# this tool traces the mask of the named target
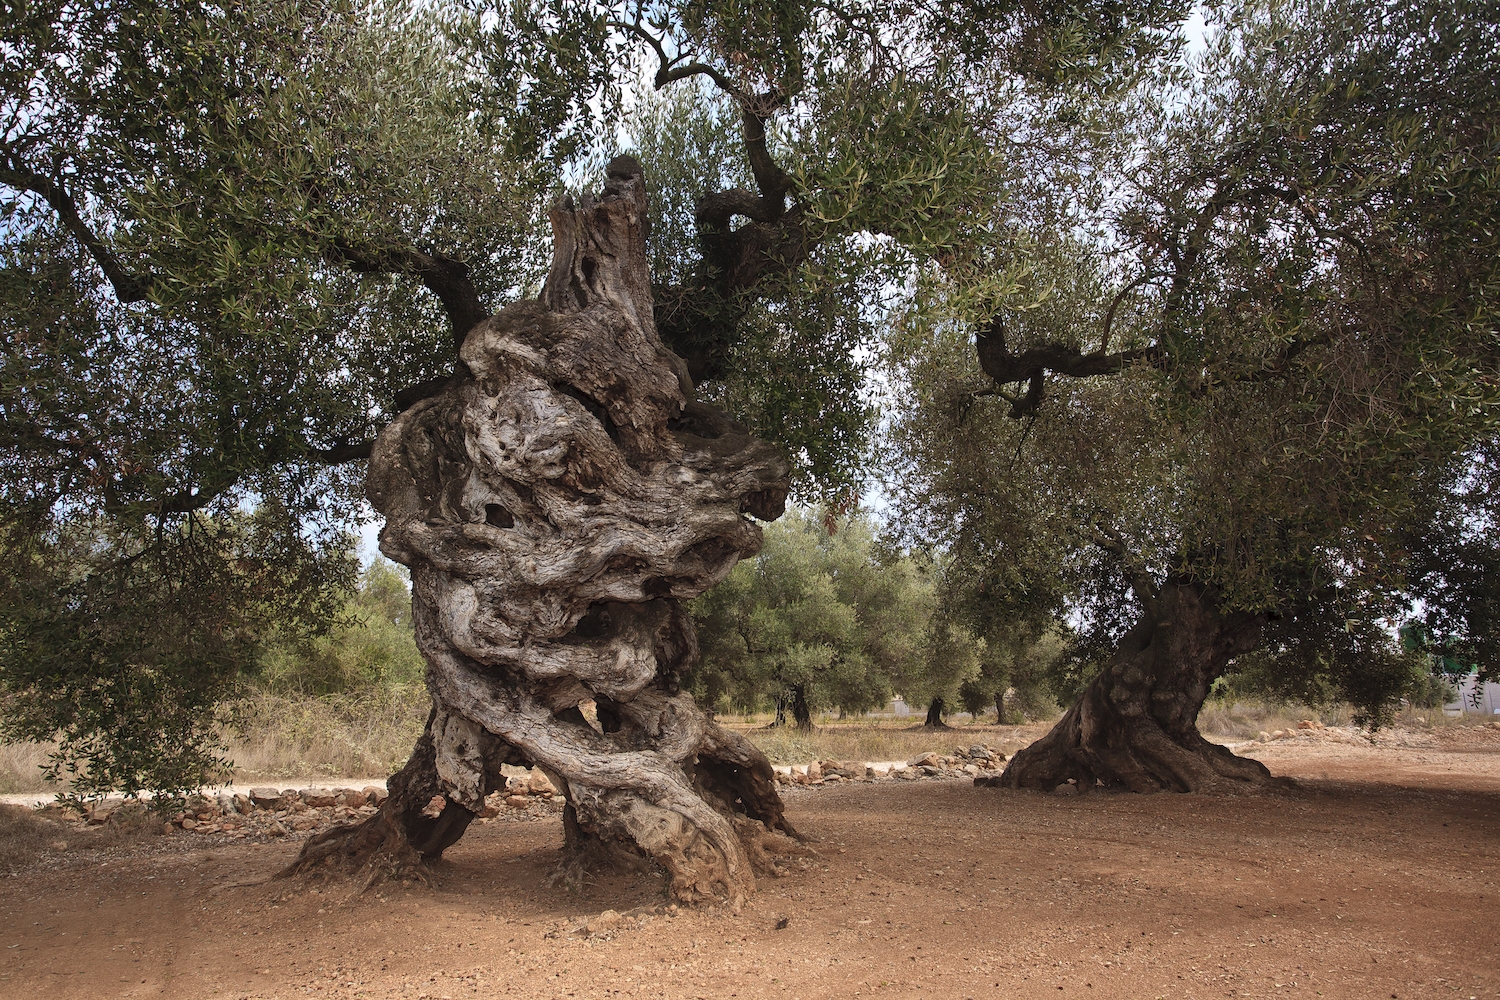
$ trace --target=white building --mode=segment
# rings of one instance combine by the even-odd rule
[[[1458,682],[1458,699],[1443,706],[1444,715],[1454,716],[1466,714],[1500,715],[1500,683],[1488,682],[1480,686],[1476,674],[1470,674]]]

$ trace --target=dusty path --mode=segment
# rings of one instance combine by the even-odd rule
[[[789,790],[790,816],[818,839],[821,858],[798,880],[766,881],[740,915],[714,910],[628,919],[596,935],[569,932],[588,915],[661,905],[658,881],[608,877],[574,898],[544,887],[562,835],[557,820],[485,825],[461,841],[431,887],[391,885],[367,894],[297,883],[234,884],[262,879],[292,858],[295,843],[203,849],[189,837],[160,838],[123,856],[64,854],[0,882],[0,998],[251,997],[783,998],[910,997],[1500,997],[1494,930],[1500,923],[1500,753],[1499,735],[1462,751],[1272,744],[1251,750],[1277,772],[1301,779],[1293,791],[1225,798],[1110,795],[1063,797],[975,788],[959,781]]]

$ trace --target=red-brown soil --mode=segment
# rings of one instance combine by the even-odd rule
[[[765,881],[739,914],[716,908],[661,915],[660,880],[627,874],[604,877],[574,897],[546,886],[562,839],[558,819],[477,825],[449,855],[429,886],[387,883],[360,896],[352,885],[264,880],[295,856],[296,842],[211,847],[183,833],[107,850],[48,852],[0,884],[0,998],[126,997],[681,998],[1280,997],[1500,997],[1500,883],[1500,732],[1475,732],[1458,741],[1385,748],[1291,740],[1245,748],[1297,783],[1292,789],[1228,797],[1107,795],[1063,796],[975,788],[962,781],[884,783],[788,790],[789,816],[817,841],[818,856],[801,877]],[[603,930],[598,915],[605,909],[647,912]],[[598,932],[574,931],[591,917]]]

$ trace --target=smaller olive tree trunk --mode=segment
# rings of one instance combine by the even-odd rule
[[[1264,765],[1204,739],[1195,722],[1213,681],[1222,675],[1231,659],[1259,645],[1264,615],[1220,612],[1215,590],[1197,582],[1173,577],[1143,600],[1144,612],[1082,695],[1046,736],[1017,753],[1002,775],[976,779],[976,784],[1046,790],[1071,782],[1082,792],[1100,786],[1125,788],[1136,792],[1220,790],[1230,786],[1267,784],[1273,779]]]
[[[783,688],[778,694],[774,719],[766,728],[781,728],[790,725],[801,731],[811,731],[813,727],[809,702],[807,698],[805,685],[792,685]],[[787,721],[789,707],[791,712],[791,722]]]
[[[923,727],[937,729],[951,729],[942,719],[946,709],[945,699],[939,696],[934,698],[930,701]]]

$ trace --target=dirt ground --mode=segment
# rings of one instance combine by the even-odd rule
[[[478,826],[450,853],[430,886],[391,884],[361,895],[351,886],[267,881],[297,850],[295,842],[211,847],[182,834],[104,850],[51,852],[0,882],[0,998],[124,997],[677,998],[1130,997],[1500,997],[1500,730],[1379,747],[1305,739],[1243,748],[1297,783],[1290,789],[1229,797],[1105,794],[1072,797],[981,789],[960,781],[866,784],[787,791],[790,818],[817,842],[818,857],[801,877],[763,881],[742,911],[662,912],[660,881],[638,876],[607,876],[574,896],[546,887],[562,836],[557,819]]]

